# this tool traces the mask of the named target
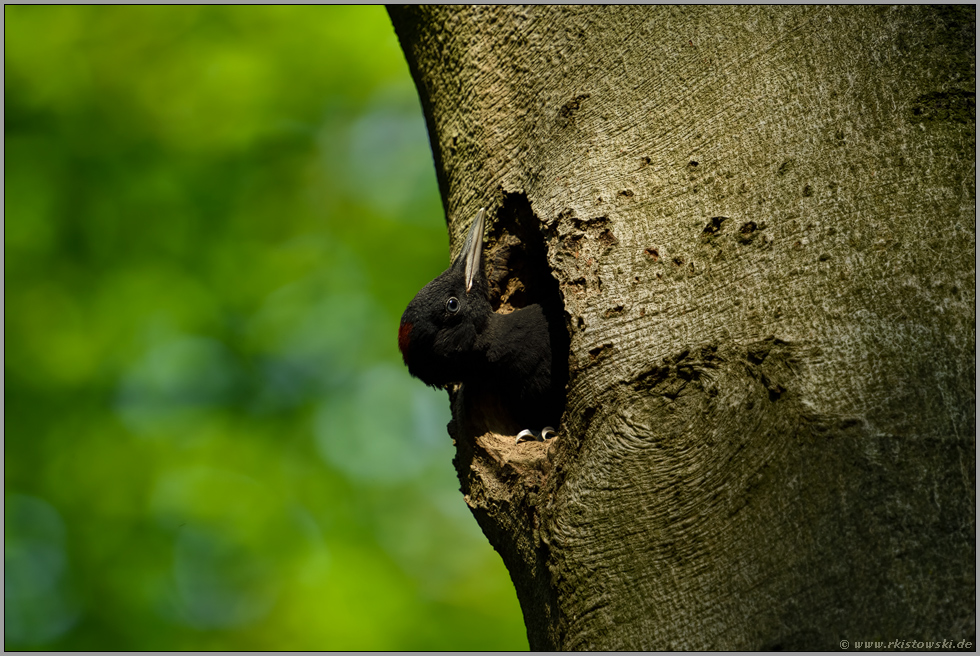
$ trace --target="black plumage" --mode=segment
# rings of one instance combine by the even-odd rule
[[[561,371],[562,362],[556,362],[552,343],[555,330],[563,330],[560,319],[537,303],[506,314],[494,313],[490,299],[488,281],[482,263],[483,237],[485,212],[482,208],[474,221],[462,251],[449,268],[424,287],[409,304],[402,317],[399,329],[399,348],[410,373],[429,385],[439,387],[461,382],[466,392],[491,393],[498,399],[514,421],[523,428],[536,430],[558,425],[563,405],[564,383],[555,386],[553,373]]]

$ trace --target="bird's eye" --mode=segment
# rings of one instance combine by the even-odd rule
[[[456,297],[450,297],[446,303],[446,308],[449,312],[454,314],[457,313],[460,308],[460,303]]]

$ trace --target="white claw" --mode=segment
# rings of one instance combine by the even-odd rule
[[[540,431],[539,434],[527,429],[521,431],[516,438],[516,443],[520,443],[523,441],[544,441],[548,439],[548,435],[556,436],[557,434],[553,427],[547,426]]]
[[[516,436],[516,443],[520,443],[523,441],[534,441],[538,439],[536,437],[530,430],[524,429]]]

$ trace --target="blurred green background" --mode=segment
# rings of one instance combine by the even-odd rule
[[[524,625],[509,576],[465,507],[453,472],[447,396],[409,377],[396,350],[397,319],[414,293],[449,264],[448,242],[424,122],[409,72],[385,12],[380,7],[6,7],[5,16],[4,370],[5,492],[5,647],[108,650],[182,649],[527,649]]]

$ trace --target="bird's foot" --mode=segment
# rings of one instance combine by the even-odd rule
[[[544,441],[549,438],[548,436],[550,433],[553,438],[557,433],[551,426],[544,427],[539,433],[537,433],[527,429],[521,431],[516,438],[516,443],[520,443],[524,441]]]

